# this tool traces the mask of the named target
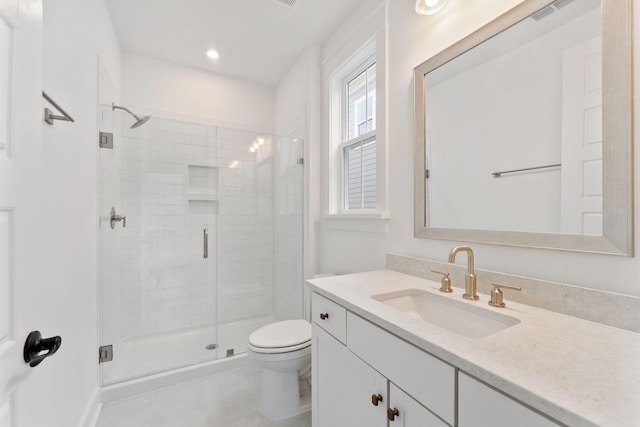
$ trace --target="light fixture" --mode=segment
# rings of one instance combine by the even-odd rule
[[[257,141],[258,145],[264,145],[265,143],[265,138],[263,136],[259,136],[258,138],[257,136]]]
[[[249,149],[249,150],[251,153],[255,153],[256,151],[255,147],[252,145]]]
[[[423,15],[432,15],[437,13],[441,11],[445,7],[449,0],[416,0],[416,4],[415,8],[417,13]]]
[[[212,48],[208,48],[207,50],[206,48],[206,53],[207,57],[213,60],[218,59],[220,56],[219,52],[216,49]]]

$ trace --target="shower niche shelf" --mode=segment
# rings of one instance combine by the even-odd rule
[[[219,205],[217,193],[219,176],[219,170],[217,167],[196,165],[188,165],[188,202],[190,215],[218,215]]]

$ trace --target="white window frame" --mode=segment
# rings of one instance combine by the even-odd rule
[[[323,60],[324,102],[324,120],[325,126],[323,174],[326,178],[322,199],[324,219],[339,221],[334,223],[327,223],[331,226],[352,228],[341,220],[352,220],[389,219],[387,198],[388,190],[387,169],[386,78],[386,29],[383,7],[370,16],[369,20],[350,39],[330,54],[325,53]],[[376,136],[376,209],[344,209],[344,196],[343,176],[344,172],[343,151],[346,145],[344,138],[346,114],[343,114],[346,98],[345,93],[347,76],[356,76],[358,71],[367,70],[365,64],[370,65],[375,62],[376,66],[376,99],[375,106],[376,130],[358,137],[360,141]],[[360,142],[354,138],[350,143]],[[358,230],[362,227],[354,225]]]
[[[349,103],[348,84],[374,65],[377,71],[376,55],[374,53],[349,73],[342,81],[341,106],[341,142],[337,147],[338,155],[340,158],[341,171],[340,184],[340,201],[339,212],[342,214],[348,214],[353,212],[360,213],[373,213],[377,212],[377,207],[373,209],[347,209],[347,193],[346,189],[347,183],[345,156],[345,148],[372,140],[377,138],[377,122],[376,129],[349,139]],[[356,109],[354,124],[356,128],[356,134],[358,125],[357,118],[357,106]],[[368,91],[365,91],[365,95],[360,98],[364,101],[365,109]],[[372,113],[372,118],[376,118],[375,107]],[[365,110],[365,122],[369,121]],[[374,106],[377,106],[377,102],[374,102]],[[358,105],[356,100],[354,106]],[[376,181],[376,192],[378,183]]]

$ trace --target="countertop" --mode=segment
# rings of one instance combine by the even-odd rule
[[[508,291],[504,291],[507,308],[495,308],[488,305],[489,296],[480,294],[480,301],[467,301],[462,299],[462,290],[454,287],[454,293],[448,294],[439,292],[440,283],[388,270],[370,272],[316,279],[307,282],[313,290],[418,347],[434,355],[556,420],[571,426],[592,426],[633,427],[640,426],[640,334],[509,301]],[[517,318],[521,323],[483,338],[475,339],[464,337],[409,315],[373,299],[373,295],[403,290],[408,288],[425,290],[447,298],[452,298],[473,305],[478,309],[492,311]]]

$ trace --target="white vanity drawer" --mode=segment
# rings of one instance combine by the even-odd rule
[[[321,327],[337,339],[344,344],[346,344],[346,310],[345,308],[314,292],[312,296],[312,314],[313,322]]]
[[[455,423],[455,368],[414,346],[350,312],[347,315],[347,347],[353,352],[411,396],[451,425]]]
[[[516,426],[539,427],[560,427],[554,422],[490,387],[485,385],[464,373],[460,371],[458,379],[459,416],[458,421],[460,427],[507,427]]]

